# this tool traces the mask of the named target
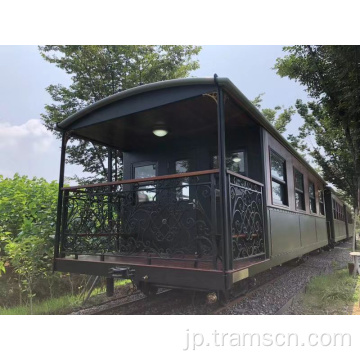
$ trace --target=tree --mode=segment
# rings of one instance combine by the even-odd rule
[[[288,55],[276,61],[275,68],[280,76],[294,79],[306,87],[307,92],[314,99],[306,104],[298,100],[296,106],[298,112],[304,120],[304,124],[301,128],[298,143],[308,149],[322,169],[324,178],[335,185],[339,189],[350,199],[354,209],[355,220],[358,218],[359,208],[360,182],[360,99],[360,69],[359,56],[360,46],[292,46],[283,48]],[[311,150],[301,141],[308,135],[314,135],[317,144]],[[354,245],[355,247],[355,231],[354,233]]]
[[[116,46],[48,45],[39,47],[40,53],[45,60],[54,64],[71,76],[71,85],[67,87],[62,85],[51,85],[46,89],[55,103],[45,106],[45,113],[41,115],[46,127],[55,132],[55,125],[74,113],[91,104],[117,92],[143,84],[189,76],[190,72],[198,68],[200,63],[192,58],[200,52],[201,46],[179,46],[175,45],[153,46]],[[92,174],[88,178],[76,179],[80,182],[106,181],[107,175],[106,159],[108,154],[106,148],[82,140],[70,142],[67,163],[81,165],[85,171]],[[119,153],[114,151],[113,158],[114,175],[115,179],[121,177],[122,167],[120,166]]]
[[[266,108],[263,109],[261,106],[261,102],[263,101],[263,97],[264,93],[260,93],[252,102],[262,113],[267,120],[281,133],[284,133],[286,130],[286,126],[291,122],[292,116],[296,113],[295,109],[291,106],[287,108],[283,106],[277,105],[274,109]]]

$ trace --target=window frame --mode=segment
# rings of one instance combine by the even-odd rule
[[[271,148],[269,146],[269,159],[270,175],[270,179],[271,199],[272,205],[289,208],[288,183],[287,178],[287,163],[285,158],[280,155],[275,151]],[[283,180],[272,174],[272,156],[276,157],[280,160],[282,161],[283,165],[284,180]],[[281,186],[283,190],[282,190],[285,202],[278,202],[274,200],[273,191],[273,182]]]
[[[297,211],[306,212],[305,192],[304,174],[297,169],[296,167],[293,167],[294,181],[294,190],[295,206],[295,210]],[[296,187],[296,175],[297,173],[301,175],[302,177],[302,185],[303,189],[300,189]],[[299,196],[302,196],[302,199],[304,207],[303,209],[297,207],[296,196],[297,193],[301,195]]]

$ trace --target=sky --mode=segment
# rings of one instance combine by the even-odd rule
[[[27,46],[0,46],[0,174],[6,177],[12,177],[16,172],[31,177],[43,177],[49,181],[58,180],[59,174],[60,152],[60,141],[42,125],[40,114],[44,112],[45,103],[51,105],[52,101],[45,88],[51,84],[70,85],[70,77],[62,70],[42,59],[36,46]],[[280,78],[273,69],[276,59],[284,56],[281,46],[245,46],[241,45],[225,46],[209,46],[204,46],[198,57],[200,68],[190,74],[199,77],[217,75],[221,77],[227,77],[251,100],[261,93],[265,93],[262,106],[272,108],[278,105],[290,106],[295,104],[296,98],[307,99],[304,89],[297,83],[286,78]],[[297,115],[288,127],[287,133],[296,133],[301,121]],[[67,167],[65,176],[72,176],[78,169]]]

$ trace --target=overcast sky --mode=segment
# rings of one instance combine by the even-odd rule
[[[44,110],[44,105],[52,101],[45,89],[49,84],[70,84],[69,76],[55,66],[44,61],[41,57],[36,46],[0,46],[0,175],[11,176],[17,172],[23,175],[43,177],[49,181],[58,180],[60,155],[60,141],[53,135],[45,129],[40,120],[40,115]],[[190,75],[195,76],[212,76],[216,73],[221,77],[227,77],[251,100],[261,93],[265,93],[263,107],[273,107],[277,105],[291,106],[299,98],[306,99],[306,95],[301,86],[293,81],[282,79],[272,69],[277,58],[283,56],[282,46],[204,46],[199,56],[200,68]],[[288,132],[295,133],[300,123],[300,119],[296,116],[288,128]],[[72,175],[72,171],[67,171],[67,176]]]

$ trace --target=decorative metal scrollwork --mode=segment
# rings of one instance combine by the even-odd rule
[[[90,187],[78,187],[74,189],[64,189],[61,224],[60,250],[62,255],[86,254],[146,257],[168,259],[202,260],[212,262],[216,268],[218,259],[222,258],[221,249],[221,238],[220,205],[218,193],[218,174],[213,173],[204,175],[149,181],[149,182],[126,183],[119,185],[106,185]],[[262,193],[262,186],[234,175],[228,175],[230,180],[231,231],[233,255],[233,260],[264,254],[264,239]]]
[[[123,256],[147,256],[163,258],[202,258],[207,257],[211,259],[217,256],[216,235],[216,224],[213,220],[216,216],[216,204],[212,200],[215,196],[215,182],[210,179],[215,174],[189,177],[161,180],[144,183],[126,184],[122,186],[103,186],[66,190],[64,196],[62,230],[62,253],[67,254],[113,254]]]
[[[233,254],[233,259],[236,260],[252,256],[264,254],[264,238],[263,215],[263,210],[262,187],[259,185],[238,177],[230,176],[230,192],[231,214],[231,230]]]

